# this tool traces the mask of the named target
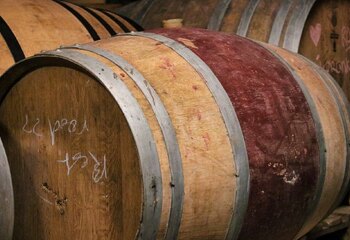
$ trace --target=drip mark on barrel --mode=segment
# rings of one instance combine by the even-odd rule
[[[3,37],[12,55],[15,62],[17,62],[25,58],[25,56],[21,47],[16,37],[9,26],[4,19],[0,16],[0,33]]]

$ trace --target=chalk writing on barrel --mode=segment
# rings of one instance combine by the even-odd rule
[[[77,132],[77,120],[74,119],[70,121],[64,118],[55,121],[53,125],[50,120],[51,119],[48,120],[50,133],[51,139],[51,144],[54,145],[55,143],[55,136],[56,132],[64,130],[65,128],[67,129],[69,133],[77,133],[75,134],[80,135],[85,131],[89,131],[88,129],[86,119],[84,122],[81,131]]]
[[[94,165],[93,166],[93,170],[91,176],[93,181],[96,183],[100,182],[101,178],[107,179],[107,166],[106,155],[103,156],[103,160],[99,160],[96,155],[89,151],[88,150],[88,154],[84,154],[80,152],[71,155],[68,153],[65,154],[65,158],[62,160],[57,160],[58,163],[64,163],[66,167],[67,171],[67,176],[70,176],[72,170],[79,162],[80,164],[80,168],[83,169],[87,167],[90,163],[91,161]]]
[[[66,118],[61,118],[63,119],[58,119],[53,121],[49,119],[47,119],[48,124],[49,128],[48,128],[50,136],[51,141],[51,145],[55,145],[56,137],[56,133],[60,131],[66,131],[70,134],[80,135],[84,133],[89,131],[87,121],[86,119],[80,122],[79,121],[75,119],[69,120]],[[43,128],[43,121],[39,120],[41,118],[29,119],[28,115],[25,115],[25,122],[22,128],[22,129],[25,133],[32,134],[38,137],[42,137],[44,135]],[[41,131],[38,130],[41,129]]]
[[[28,115],[25,115],[25,123],[23,127],[22,128],[23,131],[27,133],[36,135],[36,136],[40,137],[43,135],[37,132],[37,127],[40,122],[40,119],[38,118],[36,118],[34,125],[30,128],[28,128],[28,124],[29,120],[28,119]]]

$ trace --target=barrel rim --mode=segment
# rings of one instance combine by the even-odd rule
[[[283,42],[282,47],[288,49],[293,52],[298,52],[302,35],[305,25],[307,18],[308,17],[310,12],[316,1],[317,0],[300,0],[297,5],[293,10],[292,16],[291,17],[288,23]]]
[[[293,0],[285,0],[287,1],[283,1],[283,3],[281,7],[279,9],[275,18],[272,26],[269,38],[268,43],[276,45],[280,44],[279,43],[285,22],[287,16],[291,6],[292,6]]]
[[[346,159],[347,159],[344,178],[342,187],[336,200],[328,213],[324,218],[328,216],[341,202],[349,188],[350,180],[350,134],[349,130],[346,126],[348,121],[346,119],[345,114],[348,115],[348,119],[350,120],[350,105],[348,100],[344,93],[338,84],[335,80],[327,71],[316,64],[309,59],[301,55],[302,59],[303,59],[307,62],[313,66],[315,72],[320,75],[324,82],[328,89],[336,95],[332,97],[334,97],[340,112],[343,124],[343,126],[346,138],[347,146],[347,155]],[[346,113],[343,111],[341,105],[344,105],[344,108],[347,110]]]
[[[248,29],[250,25],[251,20],[260,1],[261,0],[250,0],[248,4],[244,10],[240,20],[240,22],[237,29],[236,34],[244,37],[247,36]]]
[[[209,20],[209,22],[207,26],[207,29],[211,30],[215,30],[217,31],[219,30],[226,12],[227,12],[229,6],[232,1],[233,0],[219,0],[219,2],[214,9],[214,10]]]
[[[73,68],[88,74],[101,84],[113,97],[123,113],[127,121],[133,136],[137,149],[140,165],[140,170],[143,186],[143,199],[139,229],[135,237],[139,239],[155,239],[157,234],[160,221],[162,202],[162,180],[157,150],[155,146],[155,141],[153,137],[148,123],[139,105],[126,86],[122,81],[109,67],[93,58],[81,53],[75,52],[71,50],[56,50],[39,54],[21,61],[6,71],[0,79],[0,106],[9,92],[23,76],[34,70],[47,66],[63,66]]]
[[[12,239],[14,224],[14,196],[12,180],[11,176],[11,172],[8,161],[5,149],[2,141],[0,138],[0,180],[1,178],[0,185],[1,196],[0,199],[0,204],[1,208],[6,208],[6,211],[0,211],[0,226],[0,236],[4,238],[4,240],[10,240]],[[5,195],[1,194],[5,193]]]
[[[235,166],[236,166],[236,173],[237,185],[235,201],[233,205],[234,207],[226,236],[225,239],[237,239],[239,233],[242,227],[248,204],[249,195],[250,177],[248,156],[242,130],[232,103],[220,82],[208,65],[199,57],[183,44],[162,35],[148,32],[139,32],[135,33],[125,33],[120,36],[138,36],[153,39],[163,44],[173,50],[183,58],[200,74],[201,74],[208,88],[211,92],[218,106],[224,121],[230,142]]]
[[[319,174],[316,186],[315,197],[311,199],[309,204],[308,209],[305,213],[304,221],[302,223],[299,230],[295,234],[296,237],[304,226],[305,223],[311,215],[315,212],[316,208],[319,204],[323,190],[326,174],[327,165],[326,156],[325,140],[323,132],[323,129],[320,118],[317,111],[315,102],[313,100],[307,88],[299,75],[289,63],[281,56],[273,50],[268,48],[268,44],[257,41],[253,41],[258,44],[269,52],[279,60],[286,68],[292,75],[295,80],[299,86],[305,98],[311,113],[313,121],[315,125],[315,130],[318,144],[319,152]]]
[[[96,47],[89,45],[83,45],[77,44],[75,45],[64,48],[67,49],[77,49],[89,51],[105,58],[109,60],[125,71],[128,75],[140,89],[151,106],[157,120],[160,126],[165,143],[168,157],[171,176],[171,180],[170,185],[172,190],[171,209],[165,238],[170,239],[176,239],[178,234],[178,229],[180,224],[183,207],[184,189],[184,180],[182,164],[182,158],[180,153],[179,146],[176,136],[175,129],[170,118],[169,114],[159,96],[146,78],[131,64],[123,58],[115,53]]]

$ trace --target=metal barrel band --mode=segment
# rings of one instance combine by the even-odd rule
[[[130,30],[119,20],[114,15],[108,11],[103,9],[97,9],[97,10],[110,19],[114,22],[125,32],[130,32]],[[129,22],[131,26],[132,25],[134,27],[133,23]]]
[[[2,239],[6,240],[10,240],[12,239],[14,223],[14,196],[10,169],[3,144],[0,138],[0,205],[2,208],[0,212],[0,235]]]
[[[31,57],[31,61],[25,61],[15,66],[5,73],[2,85],[8,89],[1,88],[0,95],[0,99],[3,100],[8,91],[16,83],[10,82],[6,79],[17,79],[25,74],[31,69],[36,69],[43,66],[57,65],[70,66],[81,69],[91,75],[105,87],[115,100],[123,113],[131,129],[137,148],[141,169],[143,184],[143,212],[138,235],[138,239],[156,239],[160,221],[162,205],[162,181],[157,150],[155,144],[148,122],[136,100],[122,81],[109,67],[102,63],[91,57],[73,50],[58,50],[48,52]]]
[[[4,19],[0,16],[0,33],[4,39],[8,47],[15,62],[25,59],[25,56],[23,51],[15,35],[9,26]]]
[[[239,35],[245,37],[247,34],[250,23],[256,8],[258,5],[260,1],[261,0],[250,0],[247,7],[246,7],[240,20],[240,22],[238,26],[237,33]]]
[[[309,204],[309,208],[305,215],[305,220],[307,220],[310,215],[314,212],[320,200],[325,180],[326,170],[326,159],[325,152],[326,154],[325,141],[323,131],[321,123],[320,118],[317,111],[315,102],[313,100],[309,92],[303,82],[299,76],[289,64],[278,54],[264,46],[262,43],[257,42],[259,45],[268,51],[278,59],[286,67],[298,84],[305,97],[309,107],[315,125],[316,135],[319,147],[320,165],[319,179],[317,181],[315,198],[313,199],[313,203]]]
[[[219,30],[222,23],[222,21],[227,10],[232,0],[220,0],[216,7],[215,8],[213,13],[211,17],[210,18],[207,28],[210,30],[214,30],[217,31]]]
[[[284,1],[283,1],[282,5],[279,9],[273,23],[270,34],[268,42],[269,43],[276,45],[278,45],[280,40],[284,24],[289,11],[293,1],[291,0],[286,0]]]
[[[310,11],[316,1],[317,0],[301,0],[297,3],[299,4],[294,8],[293,13],[289,22],[288,23],[286,32],[284,37],[283,48],[285,48],[289,50],[294,52],[298,52],[304,26]]]
[[[224,121],[228,134],[233,152],[235,163],[237,170],[237,182],[236,199],[234,205],[235,206],[229,226],[228,233],[227,231],[226,239],[236,239],[241,229],[248,205],[249,191],[249,165],[247,153],[242,131],[236,114],[233,106],[226,92],[220,82],[210,68],[206,64],[205,62],[184,45],[176,41],[158,34],[141,32],[137,33],[130,33],[121,35],[125,35],[138,36],[152,39],[162,43],[174,51],[187,61],[196,71],[202,75],[218,106]]]
[[[137,69],[121,57],[102,49],[87,45],[74,45],[66,48],[80,49],[92,52],[109,60],[125,71],[131,79],[132,79],[142,92],[151,106],[159,124],[165,141],[169,161],[171,176],[172,195],[170,216],[168,222],[168,227],[166,235],[166,239],[176,239],[178,232],[181,220],[183,206],[184,188],[184,181],[182,165],[182,160],[174,128],[168,113],[164,105],[159,96],[148,81],[142,75]]]
[[[327,215],[331,213],[332,209],[338,207],[345,195],[348,190],[350,178],[350,135],[349,130],[346,126],[350,124],[349,119],[350,121],[350,106],[348,101],[344,93],[340,87],[330,75],[323,69],[310,60],[302,56],[302,58],[315,68],[318,75],[322,77],[325,81],[324,82],[328,89],[337,96],[333,96],[336,102],[340,112],[343,124],[346,139],[347,147],[346,145],[347,153],[347,158],[344,177],[342,186],[338,196],[336,200],[331,208],[329,213]],[[341,110],[344,108],[345,112]]]
[[[99,15],[93,10],[89,8],[84,6],[79,6],[86,11],[91,15],[99,22],[103,25],[103,26],[108,32],[111,36],[115,36],[117,34],[111,26]]]
[[[90,35],[94,41],[100,40],[100,38],[96,31],[95,30],[89,22],[75,10],[66,3],[63,2],[59,0],[52,0],[55,2],[60,5],[74,15],[77,19],[83,25]]]

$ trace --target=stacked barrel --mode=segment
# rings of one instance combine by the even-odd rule
[[[272,239],[296,239],[309,231],[337,205],[347,189],[349,180],[349,110],[347,100],[337,85],[326,72],[304,58],[291,52],[236,36],[196,29],[174,29],[124,34],[94,43],[70,46],[37,55],[19,63],[4,74],[0,82],[0,130],[11,168],[15,202],[15,239]]]
[[[142,0],[137,4],[133,4],[117,10],[122,14],[130,17],[141,23],[147,29],[162,27],[162,20],[182,18],[184,26],[205,28],[232,33],[273,44],[301,54],[312,60],[325,69],[333,76],[342,87],[348,98],[350,98],[350,26],[349,1],[339,0],[222,0],[179,0],[175,1],[169,0]]]
[[[99,10],[78,6],[60,1],[43,0],[34,2],[29,0],[20,0],[16,1],[6,0],[1,0],[0,17],[0,51],[1,55],[0,62],[0,75],[14,63],[33,55],[42,51],[56,48],[62,45],[69,45],[77,43],[85,43],[115,36],[118,33],[141,30],[137,24],[118,15],[104,10]]]

